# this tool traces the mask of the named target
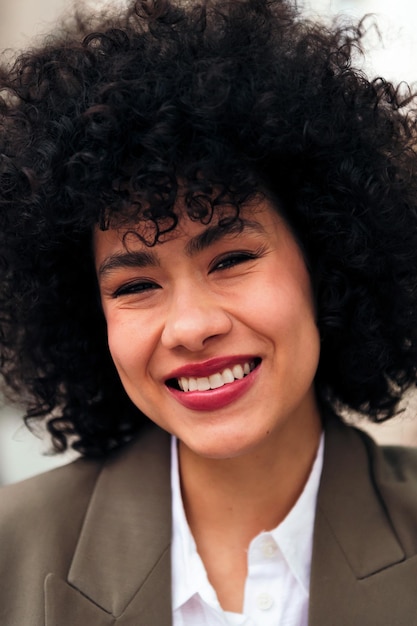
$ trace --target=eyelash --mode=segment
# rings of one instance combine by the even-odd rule
[[[247,261],[253,260],[260,257],[262,253],[261,251],[254,252],[244,251],[235,251],[226,254],[213,262],[209,273],[217,271],[224,271]],[[150,281],[144,281],[140,282],[134,282],[122,286],[115,291],[113,295],[114,298],[136,294],[160,288],[158,284]]]
[[[238,251],[234,251],[223,256],[220,259],[216,259],[213,263],[210,272],[217,271],[217,270],[221,271],[226,270],[247,261],[253,260],[261,256],[261,252]]]
[[[141,282],[133,282],[122,286],[115,291],[113,295],[114,298],[127,295],[136,294],[150,290],[159,288],[159,285],[156,284],[149,281],[143,281]]]

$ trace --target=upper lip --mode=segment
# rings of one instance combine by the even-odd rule
[[[250,363],[260,359],[253,355],[235,355],[231,356],[217,357],[203,362],[187,364],[174,370],[167,376],[166,380],[176,379],[183,377],[206,377],[238,364]]]

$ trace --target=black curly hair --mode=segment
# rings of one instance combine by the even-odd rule
[[[180,186],[186,189],[186,209],[191,218],[208,222],[224,206],[239,208],[262,188],[275,196],[306,255],[314,286],[322,345],[316,385],[319,401],[337,411],[347,406],[378,422],[393,415],[402,393],[416,381],[417,347],[417,196],[416,123],[414,95],[379,78],[370,80],[352,65],[362,46],[365,24],[329,27],[304,19],[290,0],[215,0],[178,4],[165,0],[141,1],[119,15],[81,16],[9,66],[0,68],[0,238],[1,242],[0,355],[5,386],[27,410],[26,421],[46,420],[56,451],[64,450],[69,442],[84,455],[101,455],[130,439],[147,420],[129,400],[119,380],[107,347],[105,321],[100,306],[90,244],[93,230],[146,220],[149,246],[176,226],[175,202]]]

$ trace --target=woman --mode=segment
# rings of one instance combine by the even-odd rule
[[[1,501],[2,574],[1,623],[13,626],[96,624],[144,625],[285,624],[319,626],[415,623],[417,610],[416,455],[413,451],[380,449],[364,435],[342,424],[341,412],[348,407],[377,422],[392,417],[404,392],[416,382],[417,344],[417,193],[414,97],[379,79],[372,82],[352,66],[364,28],[328,28],[302,19],[290,2],[255,0],[203,4],[140,3],[118,16],[82,18],[2,71],[1,198],[2,277],[1,326],[3,376],[8,390],[27,407],[26,420],[32,427],[44,420],[58,453],[71,444],[84,457],[73,464],[3,490]]]

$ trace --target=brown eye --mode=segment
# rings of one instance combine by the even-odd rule
[[[116,298],[122,296],[136,294],[144,293],[144,292],[160,288],[158,284],[148,281],[139,281],[135,282],[129,283],[120,287],[114,292],[113,297]]]
[[[211,271],[222,270],[228,269],[245,262],[257,258],[257,255],[252,253],[246,252],[232,252],[234,253],[229,253],[219,259],[217,259],[212,268]]]

